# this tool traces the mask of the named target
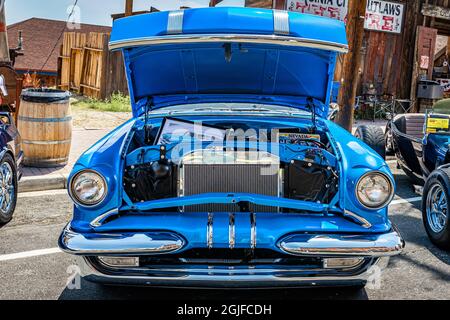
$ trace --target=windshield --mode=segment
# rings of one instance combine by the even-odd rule
[[[311,113],[291,107],[262,104],[236,103],[200,103],[198,104],[190,104],[173,106],[151,111],[148,115],[155,116],[189,115],[236,115],[236,114],[260,116],[272,116],[295,117],[311,117]]]

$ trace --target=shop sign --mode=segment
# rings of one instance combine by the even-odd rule
[[[365,19],[365,29],[369,30],[394,33],[400,34],[402,30],[404,11],[404,5],[400,3],[386,1],[374,0],[368,0]]]
[[[348,14],[348,0],[287,0],[287,11],[293,11],[317,15],[337,19],[346,22]]]
[[[450,93],[450,79],[437,79],[437,80],[440,84],[442,88],[443,88],[445,93]]]

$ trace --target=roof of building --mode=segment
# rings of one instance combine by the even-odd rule
[[[18,70],[32,71],[50,73],[57,73],[58,58],[60,54],[60,46],[62,45],[64,32],[76,32],[87,33],[91,32],[110,33],[112,27],[86,24],[81,24],[79,29],[72,30],[68,28],[67,23],[63,21],[35,18],[31,18],[8,26],[8,38],[10,49],[17,46],[19,31],[22,31],[23,41],[24,55],[16,58],[15,68]]]

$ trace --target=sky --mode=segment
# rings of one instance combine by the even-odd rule
[[[67,20],[71,6],[76,0],[6,0],[6,17],[8,25],[34,17],[61,20]],[[112,25],[111,14],[124,12],[125,0],[78,0],[79,12],[81,23],[85,23],[103,25]],[[210,0],[134,0],[134,10],[147,10],[152,6],[161,10],[170,10],[177,9],[182,5],[194,7],[195,6],[208,6]],[[242,6],[245,0],[224,0],[223,5],[238,6]]]

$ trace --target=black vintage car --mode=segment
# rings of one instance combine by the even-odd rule
[[[17,200],[18,182],[22,174],[21,167],[22,167],[23,153],[21,146],[21,139],[18,131],[10,114],[5,112],[0,112],[0,225],[8,223],[12,218],[16,205]]]
[[[450,225],[449,221],[450,179],[450,100],[442,100],[434,106],[432,111],[422,114],[405,114],[396,116],[393,120],[388,123],[385,136],[386,148],[386,153],[395,154],[400,168],[410,177],[414,184],[425,186],[423,190],[422,211],[425,228],[432,242],[439,247],[445,249],[450,249]]]

